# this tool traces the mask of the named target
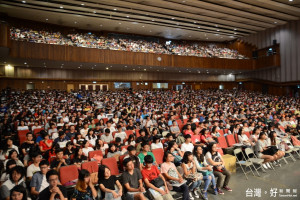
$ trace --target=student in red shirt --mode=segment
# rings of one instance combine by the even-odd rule
[[[155,200],[162,199],[162,198],[165,200],[173,200],[173,198],[168,189],[166,182],[164,178],[158,169],[154,164],[153,166],[153,161],[154,161],[151,155],[148,155],[144,157],[145,167],[142,171],[143,180],[144,180],[146,186],[149,190],[152,196]],[[157,179],[161,179],[159,185],[155,185],[154,180],[159,180]],[[155,182],[158,183],[158,181]]]

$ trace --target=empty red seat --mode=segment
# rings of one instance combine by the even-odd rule
[[[67,166],[64,166],[59,169],[59,173],[60,179],[61,184],[65,186],[71,186],[75,185],[78,179],[78,169],[76,165],[71,165]]]
[[[88,162],[83,162],[81,165],[81,169],[85,169],[89,171],[91,173],[99,172],[98,171],[98,165],[96,161],[90,161]]]
[[[103,155],[101,150],[97,150],[93,151],[90,151],[88,157],[89,161],[90,160],[96,155],[100,155],[103,159]]]
[[[200,135],[191,135],[191,140],[193,144],[197,144],[195,143],[200,142]]]
[[[163,159],[164,151],[162,148],[160,148],[152,150],[152,152],[158,165],[162,164],[163,163]]]
[[[232,147],[235,143],[236,145],[236,142],[234,138],[234,135],[230,134],[226,136],[226,139],[229,147]]]

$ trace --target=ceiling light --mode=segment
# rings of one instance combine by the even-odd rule
[[[94,81],[93,81],[94,84],[98,82]]]
[[[63,6],[60,6],[61,9],[63,9]]]
[[[63,66],[60,67],[63,68]]]
[[[26,1],[22,1],[22,3],[26,3]]]
[[[236,28],[233,30],[238,30]]]
[[[157,71],[159,71],[158,69]]]
[[[93,11],[94,14],[96,14],[96,11]]]
[[[278,22],[275,21],[274,23],[276,24]]]
[[[214,25],[217,27],[218,27],[218,25]]]
[[[153,18],[152,21],[155,21]]]
[[[78,67],[79,69],[81,68],[79,67]]]
[[[86,5],[82,3],[81,6],[82,6]]]
[[[98,26],[102,27],[104,25],[101,24]]]
[[[127,68],[127,66],[123,66],[126,68]]]
[[[153,32],[151,30],[148,32]]]
[[[135,71],[135,69],[132,70]]]
[[[28,65],[26,64],[28,63],[24,62],[25,65]]]
[[[111,68],[113,67],[111,66],[110,66]]]
[[[236,34],[238,33],[233,33]]]
[[[94,67],[91,68],[94,69]]]
[[[146,71],[146,69],[143,70]]]
[[[176,18],[171,18],[173,20]]]
[[[117,9],[116,8],[112,9],[116,11]]]
[[[180,70],[179,72],[181,72]]]
[[[48,19],[45,20],[48,21]]]
[[[106,67],[106,71],[107,70],[110,68]]]
[[[74,23],[77,24],[76,20]]]
[[[120,22],[119,24],[121,24]]]
[[[144,27],[146,26],[141,26]]]
[[[129,18],[129,16],[125,16],[128,18]]]
[[[208,39],[207,37],[206,39]]]
[[[294,0],[289,0],[291,2]]]
[[[217,31],[219,31],[218,29]]]
[[[191,37],[190,35],[189,37]]]
[[[192,22],[195,23],[196,23],[196,21]]]
[[[198,28],[200,28],[199,26]]]

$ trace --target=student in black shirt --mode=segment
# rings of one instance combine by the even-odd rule
[[[64,186],[57,184],[59,183],[58,172],[54,170],[47,171],[46,178],[49,184],[49,186],[42,191],[39,195],[38,199],[42,199],[41,200],[45,199],[54,200],[58,199],[63,200],[67,200],[67,192]]]
[[[99,186],[101,190],[102,194],[102,196],[105,200],[112,199],[121,199],[122,193],[122,186],[118,180],[117,180],[116,176],[112,175],[111,174],[110,170],[107,166],[103,165],[99,166],[98,180]],[[118,189],[115,188],[115,186],[116,184]]]
[[[51,162],[50,168],[55,170],[59,171],[60,167],[65,166],[66,166],[71,163],[67,162],[69,161],[64,159],[63,151],[62,149],[58,149],[54,152],[56,153],[56,158],[55,160]]]

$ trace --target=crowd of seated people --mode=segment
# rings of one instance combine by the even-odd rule
[[[14,40],[21,41],[26,41],[30,42],[39,43],[62,45],[81,47],[126,51],[139,52],[149,53],[164,54],[170,54],[186,56],[211,57],[221,58],[236,59],[246,59],[246,57],[238,53],[238,51],[226,48],[219,48],[213,45],[208,46],[204,46],[196,43],[192,44],[179,43],[161,44],[157,42],[150,42],[145,40],[125,39],[119,39],[107,37],[99,36],[89,33],[84,34],[80,33],[74,34],[74,33],[64,36],[59,32],[42,31],[34,30],[27,28],[18,28],[12,27],[10,30],[10,38]]]
[[[289,148],[299,146],[300,120],[300,99],[266,95],[247,91],[225,90],[183,90],[179,91],[167,90],[139,90],[101,91],[78,91],[69,93],[56,90],[27,90],[21,91],[6,89],[1,91],[0,120],[1,131],[0,162],[2,167],[1,171],[0,192],[1,199],[56,199],[87,199],[100,198],[97,191],[101,191],[101,199],[119,199],[123,196],[132,199],[145,199],[150,197],[157,199],[172,200],[174,195],[171,191],[179,193],[184,200],[199,198],[201,193],[208,200],[208,192],[217,195],[229,194],[231,173],[227,170],[217,140],[224,135],[233,135],[237,137],[237,143],[246,148],[252,148],[256,155],[264,160],[263,167],[267,169],[281,165],[281,159]],[[74,165],[79,169],[78,181],[69,195],[68,186],[60,184],[59,172],[63,167]],[[81,169],[81,165],[91,160],[96,161],[99,167],[97,180],[89,171]],[[120,178],[111,174],[112,166],[102,165],[102,161],[109,158],[116,160],[117,167],[122,174]],[[161,164],[153,151],[162,149],[163,159]],[[102,151],[101,155],[89,156],[95,150]],[[193,140],[194,136],[200,136],[198,141]]]

